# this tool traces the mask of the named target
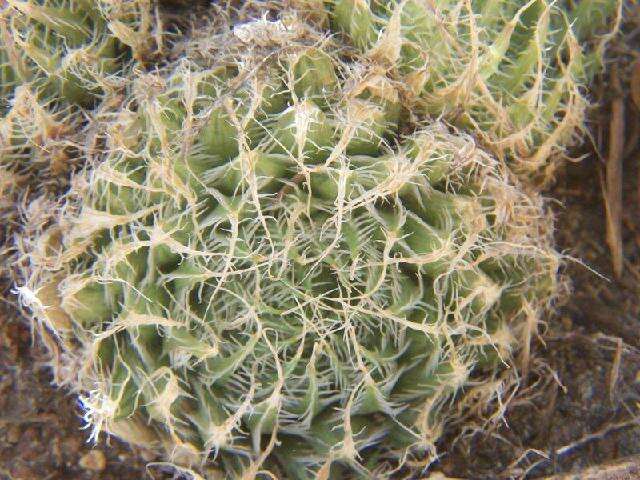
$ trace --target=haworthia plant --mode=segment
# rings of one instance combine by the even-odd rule
[[[326,2],[310,0],[295,0],[303,9],[330,24],[334,31],[344,33],[353,46],[403,84],[403,93],[418,110],[473,132],[485,148],[507,162],[529,182],[547,182],[553,179],[553,171],[583,128],[585,109],[588,104],[585,94],[587,83],[602,64],[602,46],[616,28],[621,2],[617,0],[562,2],[543,0],[518,1],[508,0],[330,0]]]
[[[516,348],[533,334],[538,316],[556,292],[557,255],[550,246],[551,223],[538,197],[526,195],[497,160],[482,150],[470,136],[409,115],[404,88],[375,63],[344,48],[284,13],[281,21],[262,20],[228,29],[204,26],[177,47],[184,54],[161,71],[139,74],[132,83],[124,107],[99,126],[108,140],[103,161],[72,194],[61,224],[38,239],[39,249],[32,252],[32,277],[19,290],[40,323],[55,334],[63,351],[59,370],[83,395],[86,417],[96,437],[102,429],[134,443],[168,450],[177,464],[212,465],[223,478],[392,478],[397,468],[419,471],[436,458],[435,446],[454,411],[472,407],[474,384],[497,395],[502,385],[498,377],[513,360]]]
[[[4,0],[0,6],[0,176],[15,179],[5,185],[2,211],[3,235],[0,241],[4,253],[1,264],[14,262],[15,246],[11,237],[20,229],[38,229],[39,226],[19,221],[20,212],[38,195],[53,199],[56,192],[66,188],[71,172],[82,167],[91,151],[100,144],[100,140],[85,136],[85,129],[91,130],[90,119],[100,114],[100,105],[119,101],[118,95],[123,86],[125,71],[134,59],[141,61],[148,57],[154,42],[150,2],[146,0],[126,1],[118,0]],[[32,207],[45,204],[41,197]],[[2,278],[8,272],[3,267]]]
[[[0,108],[0,168],[17,175],[38,177],[40,181],[34,182],[33,189],[39,189],[41,183],[60,182],[77,163],[84,139],[77,136],[90,115],[82,112],[97,106],[100,101],[114,96],[122,86],[123,67],[133,57],[141,59],[149,53],[152,43],[149,3],[142,0],[134,2],[86,0],[5,0],[0,11],[0,90],[2,97]]]
[[[149,2],[141,1],[131,2],[92,0],[6,0],[0,19],[0,77],[3,94],[10,93],[17,85],[29,85],[43,101],[66,102],[73,105],[90,106],[110,85],[112,78],[121,68],[122,62],[132,49],[137,57],[144,56],[151,47]]]

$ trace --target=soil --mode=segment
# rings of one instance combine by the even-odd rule
[[[88,433],[82,430],[81,413],[75,396],[51,385],[52,378],[49,370],[46,366],[47,356],[36,340],[35,346],[27,324],[14,316],[10,319],[5,309],[0,326],[0,480],[55,480],[72,479],[83,480],[96,479],[107,480],[152,478],[145,476],[145,464],[154,458],[145,452],[133,450],[112,438],[107,444],[104,438],[95,446],[87,443]]]

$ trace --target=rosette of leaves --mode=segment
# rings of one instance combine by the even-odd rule
[[[19,289],[38,322],[58,339],[57,373],[80,392],[94,437],[104,430],[133,443],[166,450],[177,464],[212,465],[225,478],[386,478],[399,468],[419,471],[432,463],[445,424],[471,409],[482,409],[505,388],[506,368],[535,331],[539,315],[556,292],[557,255],[550,246],[550,221],[537,197],[527,196],[495,159],[478,147],[472,138],[437,124],[420,123],[405,110],[401,86],[375,65],[337,46],[293,18],[272,22],[261,20],[233,29],[200,28],[196,37],[184,41],[181,59],[163,70],[138,76],[123,108],[102,126],[109,141],[104,159],[71,196],[59,226],[39,238],[29,281]]]
[[[152,44],[150,12],[150,3],[142,1],[133,2],[85,0],[6,0],[0,19],[1,44],[0,51],[0,76],[2,92],[9,95],[18,85],[27,85],[37,93],[44,103],[59,102],[86,107],[93,105],[95,100],[111,88],[110,81],[121,70],[123,61],[134,52],[134,56],[141,58],[148,54]]]
[[[83,0],[6,0],[0,13],[0,90],[3,94],[0,129],[0,165],[20,176],[34,176],[41,183],[64,183],[69,172],[79,162],[82,139],[76,135],[87,122],[88,112],[105,100],[112,101],[122,84],[122,71],[132,58],[141,59],[148,54],[152,43],[149,4],[143,1],[132,2]],[[34,191],[42,185],[34,185]]]
[[[588,105],[586,89],[590,80],[602,65],[602,53],[606,41],[617,29],[621,5],[619,0],[564,2],[537,0],[518,2],[510,0],[439,0],[428,2],[420,0],[332,0],[326,1],[301,0],[293,2],[323,24],[329,23],[334,31],[344,33],[354,47],[371,61],[382,66],[403,84],[404,93],[420,111],[474,133],[483,146],[505,161],[528,182],[545,183],[551,180],[558,159],[566,156],[567,147],[575,144],[584,126],[585,109]]]
[[[0,170],[9,178],[19,179],[5,193],[2,221],[5,226],[2,244],[7,253],[7,264],[15,262],[14,232],[24,228],[31,229],[18,217],[27,215],[24,211],[28,204],[44,205],[44,201],[33,202],[35,197],[45,195],[54,203],[56,194],[66,188],[72,171],[81,168],[101,140],[85,136],[92,117],[100,115],[100,105],[116,102],[124,81],[125,72],[135,60],[142,61],[149,55],[153,44],[150,3],[143,0],[125,2],[118,0],[105,1],[91,0],[5,0],[0,6],[0,140]]]

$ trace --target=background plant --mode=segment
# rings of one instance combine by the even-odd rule
[[[574,145],[584,134],[585,109],[588,105],[586,88],[593,75],[601,69],[605,43],[617,29],[622,3],[616,0],[572,2],[489,0],[438,0],[434,2],[370,0],[333,0],[328,2],[302,0],[296,3],[316,21],[346,35],[351,44],[371,62],[378,64],[403,85],[403,96],[421,112],[446,121],[474,134],[480,143],[500,159],[505,160],[527,183],[546,184],[553,180],[555,168],[567,157],[567,147]]]
[[[47,209],[68,186],[71,173],[83,167],[101,141],[92,134],[91,119],[101,115],[101,105],[117,104],[126,72],[134,60],[142,64],[152,56],[156,41],[151,31],[155,28],[150,2],[142,0],[133,2],[81,0],[9,0],[3,3],[0,13],[0,172],[3,199],[0,209],[3,221],[0,243],[7,276],[11,265],[16,263],[17,232],[25,230],[23,237],[28,237],[48,223]]]

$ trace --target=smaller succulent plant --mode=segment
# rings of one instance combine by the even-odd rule
[[[117,100],[123,81],[124,72],[134,59],[143,60],[148,55],[153,44],[150,4],[146,1],[91,0],[5,0],[0,7],[0,167],[7,176],[21,180],[5,192],[6,214],[2,219],[5,225],[3,266],[15,262],[16,246],[12,237],[18,229],[31,227],[18,221],[19,211],[37,196],[48,196],[52,202],[55,193],[67,188],[71,172],[82,167],[91,151],[101,139],[86,137],[91,117],[100,115],[100,103],[108,105]],[[2,276],[9,274],[10,268],[3,269]]]
[[[333,0],[327,1],[299,0],[294,3],[322,23],[329,23],[334,31],[343,32],[357,50],[389,72],[405,85],[403,94],[423,112],[474,133],[483,145],[530,181],[545,182],[552,179],[557,157],[565,154],[565,148],[575,142],[578,131],[582,129],[587,102],[584,91],[590,78],[601,65],[602,47],[619,17],[620,0],[606,0],[574,2],[491,0],[474,1],[440,0],[429,2],[417,0]]]
[[[150,43],[149,5],[144,2],[107,2],[92,0],[7,0],[0,15],[0,89],[3,93],[2,116],[0,127],[0,164],[20,174],[46,169],[53,179],[69,167],[63,168],[63,148],[58,147],[66,142],[67,153],[75,140],[71,134],[81,129],[80,125],[86,122],[86,114],[80,112],[95,107],[99,101],[112,96],[122,87],[121,73],[131,55],[141,57],[148,51]],[[49,156],[50,165],[39,160],[44,156]]]
[[[500,163],[476,145],[472,138],[437,123],[426,124],[408,114],[400,86],[384,70],[327,39],[296,18],[283,15],[281,22],[261,20],[229,30],[206,24],[180,46],[179,60],[154,74],[140,74],[132,84],[126,100],[101,127],[107,140],[103,161],[86,177],[56,227],[37,239],[39,248],[31,253],[31,278],[20,290],[41,324],[56,336],[59,351],[57,373],[83,394],[86,417],[96,436],[102,429],[134,443],[169,451],[177,463],[211,463],[226,478],[253,478],[258,475],[289,479],[390,478],[398,467],[419,471],[435,458],[435,446],[448,419],[473,406],[475,381],[492,381],[488,396],[498,395],[500,374],[536,328],[537,316],[555,294],[557,257],[549,242],[551,224],[538,197],[526,195]]]
[[[0,19],[2,74],[2,89],[5,93],[20,85],[28,85],[38,93],[39,98],[74,105],[89,106],[109,87],[110,77],[119,72],[127,48],[133,48],[137,55],[141,55],[149,48],[150,42],[148,13],[143,2],[107,2],[99,0],[7,0]]]

